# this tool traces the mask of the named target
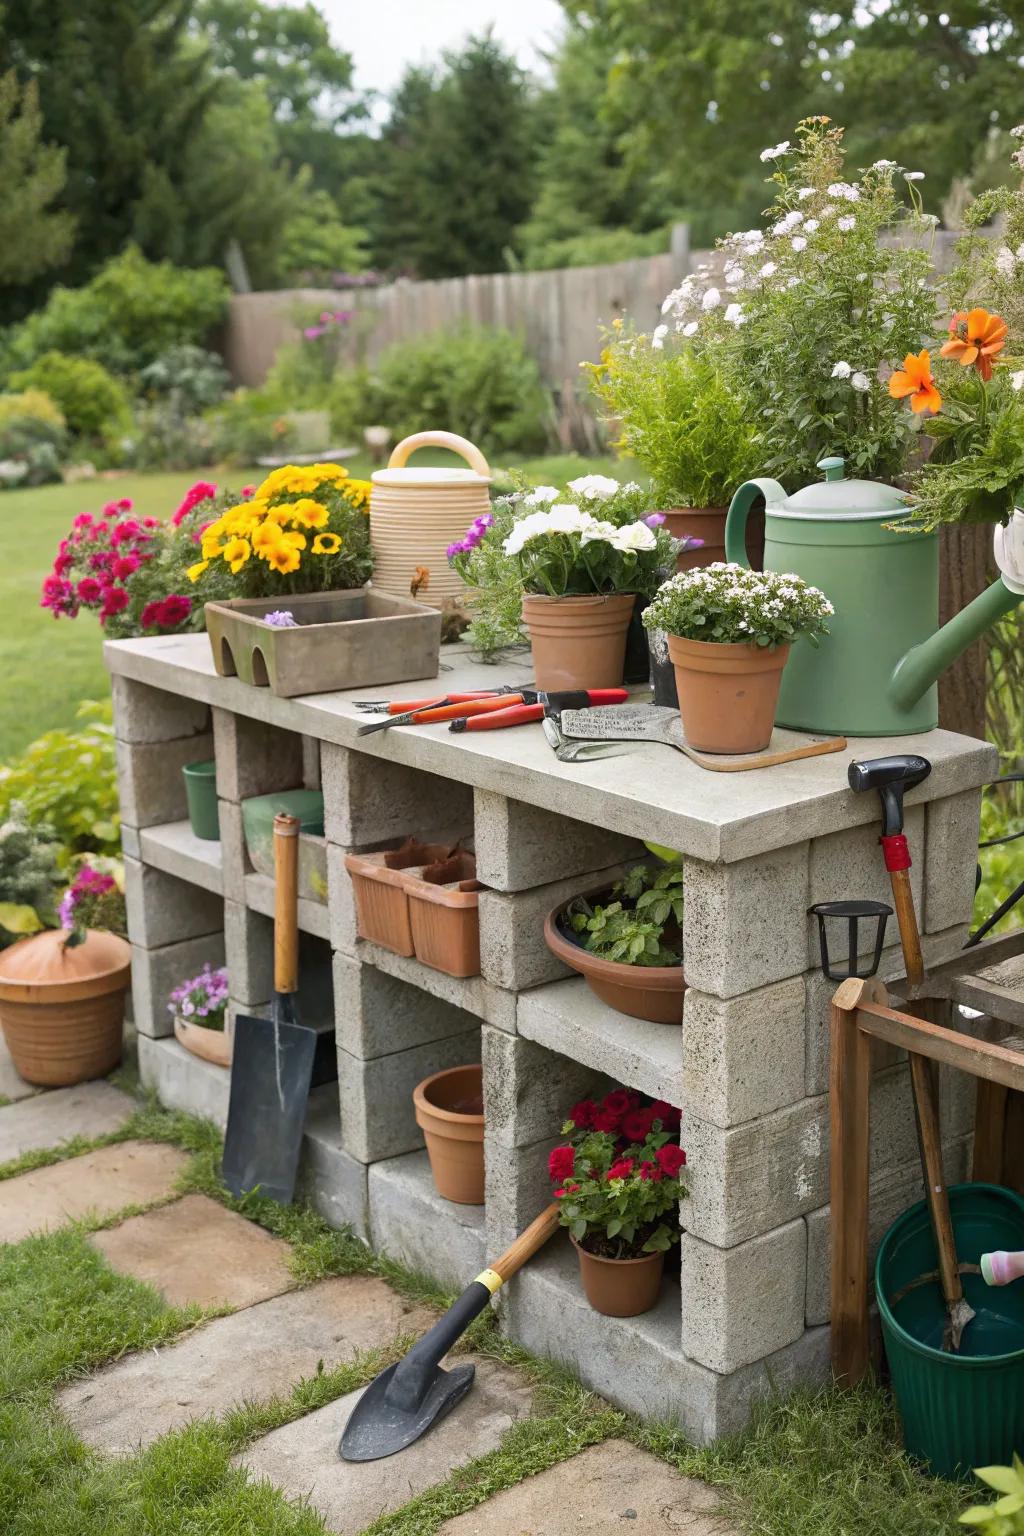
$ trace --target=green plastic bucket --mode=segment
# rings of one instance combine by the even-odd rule
[[[218,795],[217,797],[215,760],[208,760],[184,765],[182,771],[184,777],[190,825],[194,834],[200,839],[219,841]]]
[[[937,1270],[937,1253],[929,1214],[923,1200],[903,1213],[887,1231],[877,1252],[875,1286],[893,1389],[901,1415],[907,1452],[927,1463],[937,1477],[968,1478],[973,1467],[1010,1463],[1014,1452],[1024,1452],[1024,1283],[991,1289],[979,1274],[963,1275],[964,1295],[977,1314],[964,1331],[959,1352],[941,1351],[945,1309],[937,1278],[911,1288],[912,1282]],[[1024,1199],[1006,1189],[988,1184],[963,1184],[949,1189],[950,1205],[959,1263],[978,1265],[983,1252],[1024,1248]]]

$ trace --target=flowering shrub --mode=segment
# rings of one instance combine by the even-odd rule
[[[736,564],[717,562],[707,567],[680,573],[665,582],[643,614],[643,625],[688,639],[722,643],[747,643],[766,648],[788,643],[805,634],[814,644],[819,635],[829,633],[825,621],[835,610],[823,593],[796,575],[756,571]]]
[[[56,617],[75,618],[83,608],[96,612],[103,625],[129,607],[128,579],[153,557],[159,521],[151,517],[140,519],[131,516],[132,501],[125,498],[105,504],[100,517],[84,512],[75,517],[69,535],[61,541],[51,574],[44,580],[41,602]]]
[[[577,936],[588,951],[608,960],[629,965],[665,967],[682,964],[683,873],[681,865],[658,869],[640,863],[610,889],[611,902],[593,905],[582,897],[576,898],[567,909],[566,916],[571,933]]]
[[[199,975],[182,983],[171,992],[167,1011],[185,1020],[213,1030],[224,1031],[228,997],[228,973],[226,968],[213,969],[208,963]]]
[[[101,929],[125,936],[127,931],[125,901],[121,884],[115,874],[86,862],[80,866],[71,885],[66,889],[59,906],[57,915],[58,925],[68,933],[67,944],[73,946],[83,942],[89,929]]]
[[[48,394],[38,389],[27,389],[19,394],[0,394],[0,488],[33,486],[60,479],[62,465],[68,455],[68,438],[63,414]]]
[[[583,1249],[600,1257],[627,1259],[664,1251],[680,1236],[674,1208],[687,1193],[680,1176],[687,1158],[678,1144],[680,1113],[662,1100],[644,1104],[640,1094],[618,1087],[598,1103],[587,1099],[575,1105],[561,1131],[567,1141],[550,1152],[548,1168],[560,1206],[560,1221]]]

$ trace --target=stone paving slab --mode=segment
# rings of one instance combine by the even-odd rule
[[[703,1483],[680,1476],[670,1465],[624,1441],[612,1440],[590,1447],[576,1456],[493,1496],[480,1506],[442,1524],[437,1536],[603,1536],[620,1531],[626,1536],[737,1536],[736,1529],[717,1513],[719,1498]]]
[[[126,1454],[197,1417],[221,1414],[240,1402],[264,1400],[289,1391],[300,1379],[314,1374],[321,1359],[326,1369],[352,1358],[356,1353],[388,1344],[397,1337],[421,1333],[436,1319],[432,1310],[407,1303],[380,1279],[362,1276],[327,1279],[305,1290],[290,1292],[208,1324],[166,1348],[130,1356],[96,1375],[72,1384],[60,1394],[57,1401],[78,1435],[89,1445],[108,1454]]]
[[[34,1095],[41,1090],[23,1080],[15,1068],[2,1034],[0,1032],[0,1100],[6,1099],[12,1102]]]
[[[26,1152],[55,1146],[76,1136],[93,1138],[118,1130],[138,1107],[132,1098],[104,1081],[97,1080],[36,1095],[0,1109],[0,1164],[10,1161]]]
[[[147,1205],[171,1195],[176,1175],[189,1163],[188,1155],[176,1148],[151,1142],[131,1141],[116,1144],[0,1182],[0,1242],[16,1242],[33,1232],[51,1230],[93,1212],[103,1218],[132,1205]]]
[[[131,1218],[117,1227],[95,1234],[91,1240],[114,1268],[153,1285],[171,1305],[247,1308],[296,1286],[287,1264],[289,1245],[203,1195],[193,1194],[162,1208]]]
[[[418,1494],[447,1478],[454,1469],[493,1450],[514,1422],[529,1415],[532,1391],[512,1370],[476,1358],[477,1376],[470,1395],[425,1437],[401,1453],[376,1462],[346,1463],[337,1457],[340,1434],[362,1392],[349,1395],[257,1441],[235,1461],[253,1476],[276,1484],[290,1499],[306,1499],[323,1517],[329,1530],[340,1536],[356,1536],[381,1515],[401,1507]]]

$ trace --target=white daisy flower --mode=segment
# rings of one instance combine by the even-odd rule
[[[572,481],[568,482],[567,488],[580,496],[587,498],[604,500],[618,493],[620,486],[618,481],[611,477],[592,474],[579,477]]]
[[[769,261],[760,268],[759,276],[764,279],[770,278],[777,271],[777,265],[774,261]]]
[[[792,248],[795,252],[803,251],[807,245],[807,239],[803,236],[793,237],[791,242]]]
[[[691,337],[698,331],[698,322],[692,321],[682,327],[682,335],[685,337]]]
[[[776,145],[763,150],[760,155],[760,159],[762,163],[766,163],[772,160],[778,159],[787,153],[791,148],[789,140],[784,140]]]
[[[724,319],[735,326],[738,327],[746,322],[746,316],[740,303],[732,303],[727,306],[724,315]]]
[[[808,198],[814,195],[814,187],[802,187],[797,192],[797,196],[800,201],[804,201]]]
[[[711,287],[706,290],[702,300],[702,307],[705,312],[709,312],[718,307],[721,302],[721,295],[719,289],[715,287]]]
[[[849,232],[856,227],[856,218],[850,214],[839,218],[837,221],[837,228],[844,233]]]
[[[656,349],[662,349],[664,346],[664,340],[668,333],[669,329],[667,324],[662,323],[657,326],[652,333],[651,342],[652,347]]]
[[[827,187],[828,195],[849,202],[859,201],[860,195],[859,188],[852,184],[845,182],[834,182]]]
[[[904,179],[909,182],[916,182],[925,179],[925,173],[918,171],[904,172]]]
[[[831,375],[832,378],[849,378],[853,370],[848,362],[841,360],[834,365]]]
[[[850,381],[851,386],[860,392],[868,392],[871,386],[868,376],[864,373],[859,371],[852,374]]]
[[[811,218],[807,220],[804,225],[804,228],[807,233],[814,233],[819,227],[819,220]]]

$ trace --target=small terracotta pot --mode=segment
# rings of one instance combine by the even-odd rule
[[[657,1303],[661,1290],[665,1253],[658,1252],[632,1259],[609,1259],[588,1253],[572,1238],[577,1253],[582,1285],[590,1306],[601,1314],[614,1317],[631,1317],[650,1311]]]
[[[179,1043],[192,1054],[198,1058],[223,1067],[231,1067],[233,1041],[226,1030],[217,1030],[191,1022],[176,1015],[174,1021],[174,1034]]]
[[[559,926],[569,903],[563,903],[545,917],[544,936],[549,949],[557,958],[584,977],[592,991],[610,1007],[629,1016],[657,1023],[681,1026],[686,985],[683,966],[661,967],[632,966],[598,957],[565,937]],[[608,893],[606,888],[585,894],[591,900]]]
[[[636,599],[634,594],[587,595],[555,598],[527,593],[522,600],[523,620],[530,632],[536,688],[544,690],[567,690],[616,687],[622,685],[627,634]]]
[[[452,976],[465,978],[480,974],[480,940],[478,894],[482,887],[475,877],[476,866],[474,854],[460,851],[447,860],[404,875],[409,903],[409,919],[415,955],[420,962]]]
[[[413,1097],[416,1121],[423,1131],[435,1186],[442,1197],[455,1203],[477,1205],[484,1203],[484,1121],[482,1091],[482,1065],[473,1064],[452,1068],[432,1075],[416,1086]]]
[[[696,750],[719,754],[740,754],[761,751],[769,745],[775,718],[782,673],[790,652],[788,644],[772,648],[739,643],[718,643],[686,639],[670,634],[668,638],[669,653],[675,672],[683,730],[688,744]]]
[[[676,538],[701,538],[704,547],[681,553],[677,558],[677,573],[726,561],[725,542],[725,525],[728,512],[728,507],[674,508],[665,510],[665,527]],[[764,509],[748,518],[746,543],[748,560],[755,570],[763,566],[764,544]]]
[[[415,950],[410,921],[408,891],[403,874],[405,870],[424,867],[445,858],[451,852],[449,847],[437,844],[423,844],[410,837],[400,848],[365,854],[347,854],[344,860],[346,869],[351,876],[356,909],[357,930],[360,937],[405,957],[413,957]]]
[[[16,1069],[27,1082],[46,1087],[67,1086],[108,1074],[121,1060],[125,997],[130,975],[130,946],[124,939],[104,931],[90,930],[82,944],[64,949],[65,932],[49,930],[21,940],[0,955],[0,1024]]]

